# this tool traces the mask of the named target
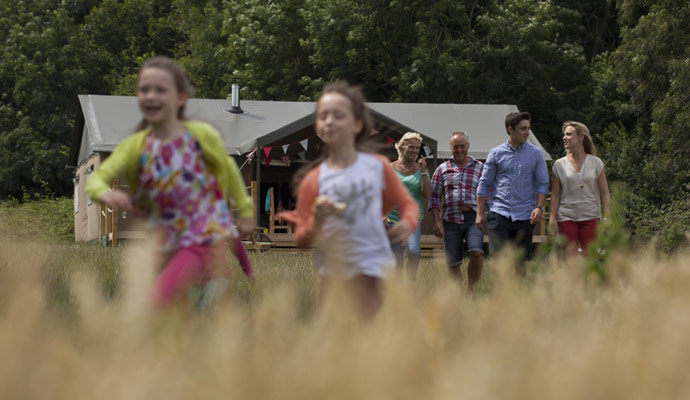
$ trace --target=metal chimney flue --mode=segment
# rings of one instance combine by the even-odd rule
[[[233,82],[231,88],[231,108],[226,111],[235,114],[240,114],[245,113],[240,106],[240,86],[237,82],[237,78],[233,78]]]

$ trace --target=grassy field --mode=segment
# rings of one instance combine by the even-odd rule
[[[373,323],[362,324],[338,291],[317,310],[317,280],[307,256],[252,253],[258,283],[251,289],[235,264],[232,289],[215,310],[200,314],[154,312],[148,298],[153,274],[147,249],[132,247],[118,249],[5,240],[0,245],[0,353],[4,361],[0,370],[0,398],[102,399],[143,398],[243,398],[276,399],[331,398],[338,399],[371,398],[571,399],[686,398],[690,395],[687,356],[690,352],[690,256],[684,253],[663,260],[651,252],[613,254],[607,261],[608,279],[605,284],[587,271],[584,261],[563,265],[553,259],[532,266],[528,283],[513,278],[510,256],[489,262],[480,294],[473,297],[448,280],[441,259],[423,259],[418,281],[412,285],[396,273],[387,280],[385,305]]]
[[[393,273],[386,282],[384,307],[372,323],[362,323],[339,288],[317,308],[318,281],[308,256],[251,253],[258,281],[251,289],[233,259],[232,287],[213,311],[191,314],[182,310],[163,312],[153,310],[149,295],[154,274],[149,250],[141,245],[111,249],[52,240],[35,242],[7,234],[0,239],[0,399],[250,398],[255,399],[458,399],[682,399],[690,397],[690,382],[687,361],[690,350],[690,255],[686,250],[664,258],[651,251],[612,246],[615,235],[609,235],[609,252],[603,260],[581,259],[565,265],[547,254],[530,266],[526,282],[515,278],[513,256],[508,253],[487,262],[479,294],[473,297],[448,278],[441,259],[423,259],[417,281],[413,283]]]

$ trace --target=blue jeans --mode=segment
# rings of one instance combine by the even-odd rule
[[[466,240],[468,252],[477,251],[483,254],[483,241],[484,235],[482,231],[476,227],[475,221],[476,219],[476,213],[473,211],[463,213],[464,223],[460,224],[443,220],[444,238],[443,236],[447,265],[449,267],[453,267],[462,264],[464,249],[463,245]]]
[[[532,241],[534,225],[531,224],[529,220],[513,220],[495,212],[489,212],[488,217],[489,242],[492,255],[499,250],[507,242],[513,242],[517,247],[523,251],[522,258],[523,261],[528,261],[532,259]]]
[[[421,220],[419,222],[416,230],[410,234],[407,245],[408,267],[415,268],[418,266],[420,258],[421,226]],[[391,248],[395,256],[397,265],[400,269],[404,266],[403,251],[403,247],[401,242],[396,243],[391,243]]]

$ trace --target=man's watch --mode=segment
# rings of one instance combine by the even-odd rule
[[[543,213],[544,211],[544,206],[537,206],[536,208],[540,209]]]

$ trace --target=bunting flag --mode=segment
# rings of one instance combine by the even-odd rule
[[[306,151],[304,151],[299,153],[299,156],[301,160],[306,160]]]
[[[301,144],[305,151],[308,150],[308,140],[310,139],[305,139],[301,141],[300,140],[300,145]]]
[[[270,152],[272,148],[272,146],[265,146],[261,149],[263,149],[265,156],[265,162],[267,167],[269,167],[272,159],[269,155]]]
[[[289,144],[285,144],[287,145],[282,145],[282,149],[284,154],[286,154],[289,147]]]
[[[432,155],[431,150],[431,148],[430,147],[425,145],[423,148],[424,148],[425,153],[427,156],[431,156]]]
[[[396,140],[390,137],[386,137],[388,147],[389,145],[390,147],[390,145],[395,143],[396,141]]]
[[[381,132],[372,127],[370,132],[370,136],[375,135]]]
[[[290,161],[289,156],[285,155],[281,157],[283,158],[282,159],[285,165],[289,167],[290,165]]]

